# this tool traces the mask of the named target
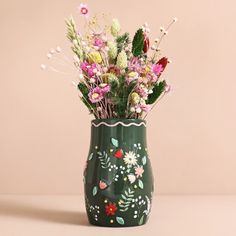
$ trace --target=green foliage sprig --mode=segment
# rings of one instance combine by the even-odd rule
[[[134,39],[133,37],[132,47],[132,51],[133,55],[137,57],[138,56],[142,54],[144,45],[144,36],[143,31],[144,30],[140,29],[135,33]]]

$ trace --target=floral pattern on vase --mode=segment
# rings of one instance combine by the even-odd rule
[[[92,127],[92,137],[90,149],[84,174],[86,209],[90,223],[102,226],[132,226],[144,224],[147,220],[150,212],[153,187],[153,180],[150,163],[147,152],[145,132],[146,128],[143,126],[123,126],[120,124],[116,126],[110,127],[105,125],[98,127]],[[91,207],[96,209],[95,206],[99,206],[99,211],[91,211]],[[118,121],[113,119],[108,122],[114,123]],[[140,123],[143,120],[131,120],[136,122]],[[130,120],[125,120],[126,123],[130,123]],[[130,133],[133,138],[129,137]],[[136,134],[134,137],[132,134]]]

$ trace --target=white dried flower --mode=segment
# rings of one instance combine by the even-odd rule
[[[156,43],[160,42],[159,41],[159,38],[157,38],[153,41]]]
[[[177,22],[178,20],[177,16],[176,18],[175,16],[173,19],[174,22]]]
[[[46,69],[46,65],[45,64],[41,64],[40,67],[43,71],[44,70]]]
[[[167,35],[168,33],[168,31],[164,31],[164,35]]]
[[[152,50],[156,50],[156,45],[152,45],[151,48]]]
[[[50,51],[51,54],[54,54],[55,53],[55,49],[53,48],[51,48]]]
[[[133,112],[135,112],[135,107],[130,107],[130,111]]]
[[[60,53],[62,49],[60,48],[62,47],[58,46],[56,48],[56,52]]]
[[[49,60],[52,56],[52,54],[50,53],[49,54],[48,52],[47,57]]]
[[[82,79],[84,78],[83,74],[79,74],[79,78]]]
[[[165,29],[164,27],[160,27],[160,31],[162,32],[166,30]]]
[[[97,69],[95,67],[93,70],[93,73],[97,73]]]
[[[71,82],[73,86],[77,87],[77,84],[73,81]]]
[[[89,82],[91,83],[95,83],[96,80],[94,78],[90,78]]]
[[[141,113],[141,111],[142,111],[140,107],[139,107],[137,108],[136,109],[136,113]]]

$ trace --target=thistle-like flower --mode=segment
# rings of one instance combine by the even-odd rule
[[[112,22],[111,29],[111,33],[115,38],[117,36],[120,30],[121,29],[120,24],[118,20],[119,19],[113,19]]]
[[[124,50],[123,50],[118,54],[117,59],[117,65],[120,69],[124,69],[127,68],[128,64],[127,60],[127,56]]]
[[[115,59],[117,56],[117,46],[115,42],[110,41],[107,43],[108,47],[108,54],[110,59]]]

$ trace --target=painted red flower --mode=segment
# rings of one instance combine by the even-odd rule
[[[123,156],[123,150],[122,149],[118,149],[114,154],[115,157],[119,159],[120,158]]]
[[[106,188],[107,188],[107,184],[105,182],[101,181],[99,183],[99,188],[102,190]]]
[[[105,209],[107,216],[111,215],[115,215],[115,213],[117,210],[116,204],[115,203],[111,203],[111,201],[109,204],[105,205]]]

